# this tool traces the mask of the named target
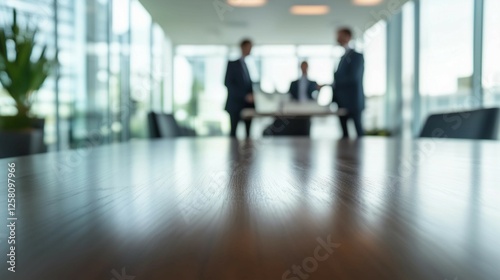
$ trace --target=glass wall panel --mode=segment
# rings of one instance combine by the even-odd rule
[[[49,45],[48,54],[55,55],[57,48],[60,64],[58,74],[49,77],[37,94],[32,112],[35,116],[45,118],[45,141],[50,150],[86,147],[91,139],[93,146],[116,141],[128,140],[130,130],[133,137],[147,137],[146,113],[151,109],[162,110],[162,103],[172,107],[172,43],[157,24],[153,26],[151,17],[137,0],[32,0],[17,0],[15,1],[0,1],[0,24],[8,24],[12,19],[12,9],[17,8],[20,23],[24,24],[29,23],[39,29],[38,42]],[[16,114],[12,100],[0,87],[0,115]],[[134,21],[134,29],[130,29],[130,21]],[[56,109],[60,111],[57,119]],[[60,132],[57,136],[57,126]]]
[[[500,68],[499,64],[500,60],[500,34],[499,30],[500,22],[500,1],[496,0],[485,0],[484,29],[484,38],[483,45],[484,43],[483,56],[483,79],[484,101],[484,107],[500,107]]]
[[[224,109],[227,93],[224,84],[224,76],[226,71],[227,61],[227,47],[223,46],[185,46],[177,46],[174,64],[174,109],[176,120],[186,126],[195,129],[198,135],[220,135],[225,134],[229,131],[228,121],[228,117]]]
[[[73,147],[83,146],[92,139],[92,141],[99,144],[108,142],[110,136],[109,93],[109,27],[111,23],[109,8],[110,10],[111,0],[90,0],[85,2],[85,7],[87,11],[85,21],[85,26],[78,33],[84,33],[86,41],[86,58],[84,62],[85,80],[85,91],[76,102],[73,119],[72,132],[73,137],[71,142]]]
[[[131,5],[131,30],[130,63],[131,74],[130,79],[131,90],[130,101],[130,130],[132,138],[143,138],[148,136],[147,124],[147,114],[151,109],[152,100],[151,95],[151,29],[152,20],[148,13],[138,0],[132,0]]]
[[[458,110],[469,108],[473,105],[472,94],[473,52],[473,18],[474,4],[473,0],[443,0],[439,1],[429,0],[421,0],[421,43],[420,50],[421,56],[420,79],[422,119],[432,112]]]
[[[132,109],[131,102],[129,102],[130,84],[129,80],[130,72],[130,0],[114,0],[111,2],[112,8],[111,28],[109,54],[109,85],[110,119],[111,141],[120,141],[127,140],[129,127],[128,120]]]
[[[59,101],[57,105],[59,108],[59,131],[58,140],[60,149],[65,149],[74,147],[79,138],[78,132],[82,136],[78,126],[79,122],[78,118],[85,116],[84,112],[77,104],[85,100],[86,92],[86,86],[85,82],[86,76],[85,70],[86,62],[86,52],[82,45],[84,44],[86,39],[85,26],[85,14],[77,11],[85,10],[85,5],[83,1],[69,1],[67,2],[58,2],[57,20],[57,31],[58,55],[60,64],[58,89]]]
[[[411,138],[413,134],[412,130],[413,120],[413,102],[414,88],[415,44],[415,6],[414,2],[410,1],[403,6],[402,11],[403,18],[402,37],[402,88],[403,86],[402,98],[403,106],[402,110],[403,124],[403,137],[407,138]]]
[[[252,56],[248,58],[249,72],[250,70],[254,82],[260,82],[260,90],[265,93],[287,93],[290,83],[297,78],[299,74],[298,69],[298,59],[296,55],[296,51],[295,46],[285,45],[276,46],[276,45],[255,46],[254,48]]]
[[[173,77],[173,73],[174,65],[173,67],[174,52],[173,45],[169,37],[165,35],[163,44],[164,68],[163,93],[163,108],[164,112],[171,113],[173,112],[174,101],[173,94],[173,86],[174,82]]]
[[[153,34],[152,43],[153,43],[151,51],[152,51],[151,88],[152,107],[151,110],[159,112],[163,111],[163,90],[164,88],[163,83],[165,76],[165,60],[163,48],[166,46],[164,44],[165,40],[163,30],[156,24],[153,25],[152,36]]]
[[[384,95],[386,94],[387,76],[387,25],[385,21],[380,21],[364,33],[363,38],[363,50],[365,62],[364,85],[366,100],[366,108],[363,117],[366,130],[383,129],[385,125],[385,102]]]

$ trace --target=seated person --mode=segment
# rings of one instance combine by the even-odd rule
[[[283,118],[283,117],[275,120],[273,124],[265,129],[264,134],[266,136],[309,136],[310,132],[310,118]],[[301,77],[297,80],[292,82],[289,90],[292,100],[299,102],[308,102],[314,100],[313,92],[320,90],[322,86],[320,86],[314,81],[310,81],[307,76],[308,66],[308,62],[304,61],[300,65],[302,73]]]
[[[307,76],[308,66],[307,61],[303,61],[300,66],[302,73],[301,77],[297,80],[292,82],[290,86],[289,92],[291,95],[292,99],[301,102],[305,102],[309,101],[314,100],[313,96],[313,92],[322,89],[315,81],[310,81]]]

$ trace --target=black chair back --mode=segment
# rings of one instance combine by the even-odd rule
[[[470,111],[456,112],[430,115],[427,119],[419,137],[446,138],[466,139],[483,140],[494,140],[498,139],[498,131],[500,112],[500,108],[489,108]]]
[[[150,112],[148,115],[148,123],[150,138],[161,138],[176,137],[181,136],[181,132],[179,127],[173,115],[169,114]]]

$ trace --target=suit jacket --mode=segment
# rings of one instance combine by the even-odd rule
[[[293,100],[299,100],[299,80],[295,80],[297,81],[293,81],[290,86],[289,92],[291,95]],[[314,81],[312,81],[308,80],[307,90],[306,91],[307,95],[307,99],[312,100],[314,99],[312,95],[313,92],[317,90],[317,83]]]
[[[364,64],[364,59],[363,55],[353,50],[348,50],[346,54],[342,57],[337,70],[334,75],[333,96],[333,102],[336,102],[340,108],[346,109],[351,113],[358,113],[365,109],[365,99],[363,86]]]
[[[234,61],[228,61],[227,71],[225,77],[225,85],[228,91],[227,99],[225,107],[225,110],[231,113],[235,114],[239,114],[243,108],[251,108],[255,106],[251,103],[249,103],[245,100],[245,96],[250,93],[253,93],[252,82],[248,74],[247,78],[246,73],[243,68],[242,60],[238,60]]]

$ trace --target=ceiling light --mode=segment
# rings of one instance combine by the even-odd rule
[[[329,6],[325,5],[295,5],[290,8],[290,12],[295,15],[323,15],[329,13]]]
[[[355,5],[362,6],[372,6],[380,4],[384,1],[382,0],[353,0],[353,4]]]
[[[257,7],[265,5],[267,2],[267,0],[227,0],[227,3],[232,6],[239,7]]]

